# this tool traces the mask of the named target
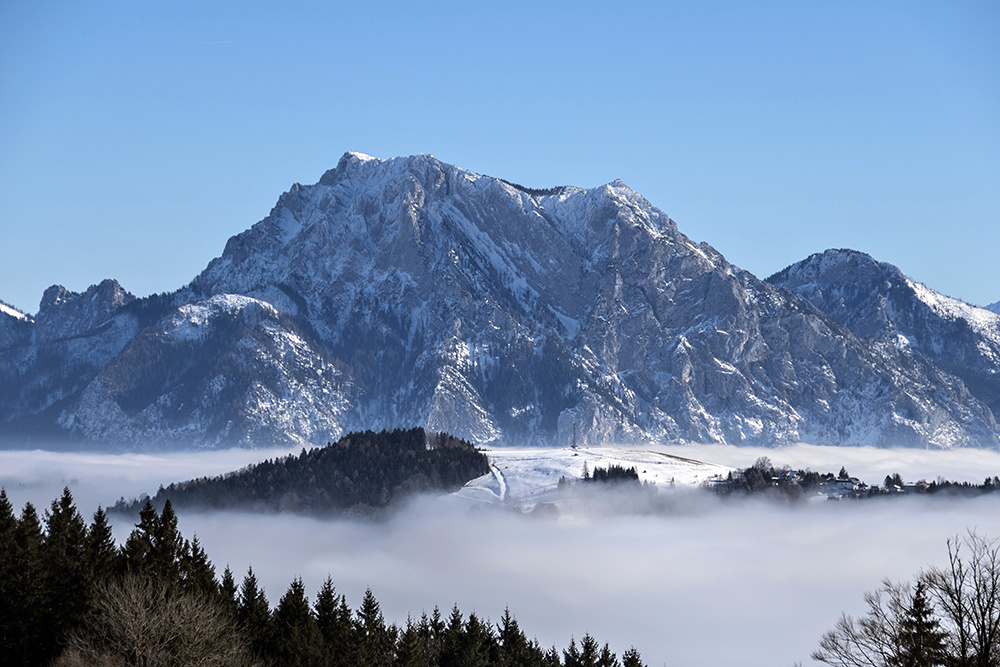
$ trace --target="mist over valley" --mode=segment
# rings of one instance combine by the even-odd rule
[[[179,511],[179,526],[186,536],[197,535],[219,572],[227,564],[238,577],[252,566],[273,605],[294,577],[301,576],[311,599],[328,575],[355,606],[369,587],[376,593],[388,620],[400,623],[436,606],[447,612],[454,605],[497,621],[508,605],[524,629],[546,646],[561,646],[589,631],[620,653],[634,644],[648,665],[790,664],[804,660],[842,612],[861,613],[864,592],[878,587],[882,578],[908,580],[923,567],[944,562],[946,540],[969,529],[995,535],[1000,501],[994,494],[970,500],[912,496],[879,503],[843,501],[788,505],[757,499],[729,502],[684,484],[681,470],[698,470],[702,466],[669,460],[664,454],[707,464],[712,471],[746,467],[765,455],[777,465],[836,471],[841,466],[873,485],[897,471],[908,481],[942,477],[977,483],[1000,470],[1000,453],[986,450],[923,451],[798,445],[773,450],[711,445],[649,449],[666,462],[658,474],[674,473],[673,502],[642,508],[634,495],[617,504],[604,497],[566,507],[556,520],[527,515],[460,494],[417,498],[382,521],[323,519],[287,513]],[[233,450],[195,453],[124,454],[23,451],[0,451],[0,481],[17,509],[29,501],[44,509],[68,484],[85,516],[123,496],[134,497],[180,480],[223,473],[295,450]],[[592,469],[603,461],[636,459],[640,447],[552,450],[548,466],[520,464],[521,479],[510,469],[507,489],[530,496],[556,484],[559,474],[581,474],[583,460]],[[112,516],[117,537],[123,539],[136,519]],[[524,451],[506,451],[509,468],[525,456]],[[505,466],[501,450],[493,462]]]

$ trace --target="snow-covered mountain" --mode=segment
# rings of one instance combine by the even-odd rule
[[[993,411],[953,370],[897,344],[873,345],[873,337],[794,293],[731,265],[712,247],[686,238],[671,219],[619,180],[597,188],[528,189],[440,162],[426,155],[385,160],[349,152],[313,186],[293,185],[264,220],[229,240],[223,253],[186,287],[174,294],[122,303],[97,327],[86,311],[73,312],[78,324],[41,327],[37,316],[30,341],[10,346],[1,361],[0,428],[19,437],[40,427],[89,440],[216,445],[323,441],[351,429],[420,425],[484,444],[687,442],[862,444],[945,447],[1000,444]]]
[[[907,277],[896,266],[875,260],[867,254],[850,250],[830,250],[814,255],[770,277],[768,281],[801,295],[822,311],[842,322],[876,346],[892,345],[907,355],[928,360],[940,369],[961,378],[971,394],[997,414],[1000,409],[1000,314],[942,295]]]
[[[992,312],[1000,314],[1000,301],[998,301],[985,306],[985,309],[989,310]]]

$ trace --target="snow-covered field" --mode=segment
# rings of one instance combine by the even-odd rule
[[[733,468],[699,461],[668,452],[666,447],[652,445],[647,447],[531,448],[497,448],[485,450],[491,462],[492,473],[471,482],[457,494],[461,497],[482,502],[504,502],[528,509],[538,502],[551,502],[557,499],[559,478],[580,479],[585,467],[590,471],[615,465],[627,468],[635,467],[641,481],[650,482],[662,490],[677,485],[693,487],[716,475],[725,475]]]
[[[312,596],[328,574],[354,607],[371,586],[389,619],[399,622],[437,606],[446,613],[456,602],[462,610],[497,620],[508,605],[524,629],[547,646],[563,646],[588,631],[619,653],[634,644],[650,666],[792,666],[797,660],[806,665],[821,633],[833,626],[841,612],[863,613],[863,592],[875,589],[884,577],[907,580],[922,567],[945,562],[945,540],[968,529],[1000,537],[1000,498],[990,497],[964,501],[910,497],[881,503],[821,503],[789,508],[762,502],[729,502],[683,489],[729,467],[745,467],[764,454],[775,464],[837,472],[842,465],[868,483],[897,471],[906,479],[945,477],[975,481],[1000,473],[1000,452],[976,450],[928,451],[800,446],[769,450],[714,446],[568,449],[510,449],[489,451],[497,474],[481,478],[453,498],[423,498],[385,522],[328,521],[296,516],[228,513],[181,513],[180,528],[187,537],[197,534],[219,570],[228,564],[239,577],[251,564],[273,604],[298,575]],[[28,500],[44,509],[68,483],[88,517],[97,506],[177,480],[218,473],[280,454],[279,450],[129,455],[0,451],[0,480],[18,509]],[[612,463],[637,466],[640,476],[667,490],[671,477],[683,502],[656,506],[655,511],[625,512],[561,513],[555,520],[523,516],[504,507],[550,499],[560,476],[579,477],[585,461],[590,469]],[[115,527],[120,538],[132,527],[124,518]]]

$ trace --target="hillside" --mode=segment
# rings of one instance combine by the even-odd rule
[[[416,429],[350,433],[334,443],[283,458],[269,460],[221,476],[191,480],[162,487],[150,500],[161,509],[167,500],[178,509],[234,509],[248,511],[289,511],[314,514],[338,514],[348,512],[362,516],[393,505],[417,493],[457,491],[468,481],[490,472],[487,458],[468,443],[443,433],[433,434]],[[115,512],[136,514],[146,498],[127,502],[123,499],[114,506]]]

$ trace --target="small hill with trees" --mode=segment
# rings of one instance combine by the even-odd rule
[[[221,476],[201,478],[161,487],[150,500],[155,507],[162,508],[168,498],[176,508],[209,509],[235,509],[255,511],[291,511],[316,514],[349,514],[370,516],[416,493],[456,491],[469,481],[489,472],[488,458],[467,442],[444,433],[427,433],[421,428],[378,432],[367,431],[348,434],[336,442],[295,455],[265,461]],[[130,501],[120,500],[112,509],[117,512],[136,513],[147,497]]]

